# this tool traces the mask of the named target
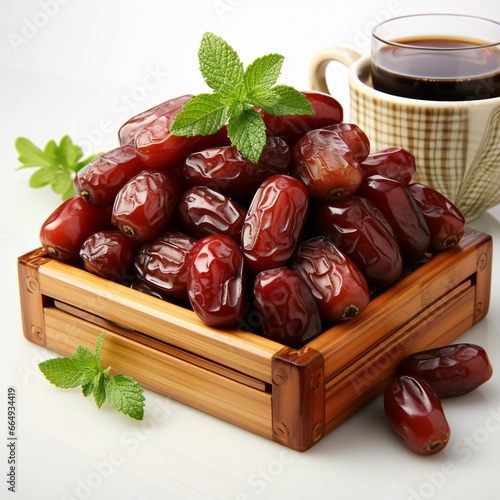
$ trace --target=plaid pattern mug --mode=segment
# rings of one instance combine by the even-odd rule
[[[369,137],[373,151],[395,146],[405,148],[415,156],[417,163],[417,171],[414,181],[428,185],[441,192],[460,209],[468,221],[475,219],[487,209],[500,203],[500,96],[491,97],[491,85],[496,85],[500,92],[500,24],[484,19],[498,29],[498,38],[487,46],[498,52],[498,66],[492,82],[480,81],[474,88],[475,95],[462,100],[430,100],[391,94],[374,88],[373,79],[373,65],[375,54],[364,56],[353,47],[341,45],[319,51],[311,60],[309,76],[311,89],[329,92],[325,69],[330,61],[337,61],[348,67],[348,74],[350,98],[350,121],[358,125]]]

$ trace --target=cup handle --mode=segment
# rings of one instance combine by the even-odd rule
[[[340,62],[347,67],[351,66],[354,62],[363,55],[356,49],[348,45],[338,45],[320,51],[314,55],[310,63],[309,72],[309,83],[312,90],[317,90],[322,92],[329,93],[325,75],[327,66],[329,62],[334,61]]]

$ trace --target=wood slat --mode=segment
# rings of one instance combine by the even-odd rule
[[[123,373],[134,378],[143,386],[269,439],[272,439],[271,395],[222,376],[130,339],[52,307],[44,309],[47,342],[46,347],[64,356],[70,356],[78,345],[82,345],[94,351],[95,342],[101,331],[105,333],[101,349],[101,358],[103,366],[111,366],[114,372]]]

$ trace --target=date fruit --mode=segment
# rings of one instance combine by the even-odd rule
[[[479,346],[468,343],[458,343],[415,353],[403,359],[399,365],[399,374],[417,377],[425,380],[435,391],[439,397],[451,397],[465,394],[474,390],[492,377],[493,370],[485,350]]]
[[[178,207],[180,217],[187,232],[194,237],[198,239],[211,234],[225,234],[229,236],[239,243],[241,239],[241,233],[247,210],[241,205],[220,193],[204,186],[198,186],[187,189],[181,197]]]
[[[457,244],[461,239],[464,233],[466,224],[465,218],[457,207],[441,193],[428,186],[418,183],[414,183],[409,186],[410,192],[420,208],[425,219],[430,232],[430,243],[429,248],[432,252],[437,253],[447,249]]]
[[[293,115],[273,116],[261,110],[261,114],[265,122],[267,134],[273,137],[280,137],[292,148],[302,135],[312,130],[343,122],[343,109],[340,103],[333,97],[329,94],[317,91],[308,90],[302,92],[310,103],[314,111],[314,115]]]
[[[168,230],[157,239],[145,245],[139,250],[134,263],[137,276],[144,282],[160,292],[176,299],[187,300],[188,257],[190,252],[197,240],[190,236],[175,230]]]
[[[39,237],[41,244],[51,257],[62,262],[73,263],[78,260],[80,249],[86,239],[94,233],[109,227],[109,212],[104,208],[96,207],[88,203],[80,195],[75,195],[60,204],[41,226]]]
[[[113,205],[116,196],[125,183],[144,169],[144,165],[136,153],[133,144],[127,144],[104,153],[77,172],[74,183],[76,191],[87,201],[96,206],[104,207]]]
[[[243,254],[238,244],[229,236],[221,235],[210,235],[199,240],[193,247],[189,256],[188,266],[187,289],[188,297],[192,307],[202,321],[210,326],[219,327],[235,326],[245,318],[248,312],[248,300],[246,295],[245,264]]]
[[[180,195],[180,188],[177,172],[172,170],[164,171],[144,170],[126,183],[120,190],[115,199],[112,214],[112,223],[125,233],[129,237],[139,242],[147,242],[156,238],[164,231],[176,208]]]
[[[215,146],[228,145],[227,128],[225,127],[215,134],[204,136],[198,135],[190,137],[173,135],[170,131],[172,123],[184,104],[191,99],[191,95],[176,97],[173,105],[152,121],[146,124],[136,136],[134,142],[137,153],[147,168],[170,169],[179,166],[189,154],[199,150]]]
[[[322,319],[326,322],[336,323],[354,318],[365,309],[370,300],[370,293],[366,280],[361,272],[348,257],[343,254],[337,247],[324,236],[319,236],[305,241],[301,243],[295,254],[292,267],[299,274],[309,287],[315,300]]]
[[[376,174],[401,181],[407,184],[411,182],[416,172],[416,160],[413,154],[403,148],[397,147],[390,147],[382,150],[370,153],[361,163],[361,169],[364,177]]]
[[[323,128],[337,133],[341,139],[345,142],[348,147],[354,154],[360,163],[366,159],[370,152],[370,142],[367,136],[360,127],[355,124],[344,122],[328,126]]]
[[[312,198],[319,201],[332,201],[346,198],[355,193],[361,183],[362,177],[359,163],[354,154],[336,132],[324,129],[310,131],[301,137],[293,149],[292,154],[293,163],[292,168],[293,175],[303,182]]]
[[[268,269],[285,265],[292,256],[301,235],[306,218],[309,201],[308,193],[302,182],[288,175],[275,175],[265,180],[258,189],[247,212],[243,226],[241,237],[241,245],[249,268],[256,273]]]
[[[329,203],[320,203],[315,207],[314,218],[323,234],[351,259],[362,272],[370,285],[375,286],[387,286],[395,282],[399,277],[403,268],[403,262],[398,244],[391,232],[386,229],[388,222],[383,223],[379,222],[384,216],[369,200],[356,196],[352,196],[347,199]]]
[[[322,324],[316,304],[310,290],[300,276],[292,269],[285,267],[280,267],[260,272],[256,277],[254,284],[254,295],[255,307],[260,316],[263,336],[292,348],[299,349],[307,342],[321,333]]]
[[[409,190],[407,185],[403,182],[380,175],[376,174],[364,178],[356,194],[371,201],[385,216],[393,227],[404,261],[409,262],[418,260],[428,250],[430,242],[430,232],[421,210]]]
[[[93,274],[112,281],[124,284],[130,283],[135,276],[134,271],[134,261],[138,248],[138,244],[129,238],[119,230],[107,230],[97,232],[90,236],[83,244],[80,251],[80,257],[82,258],[85,270]]]
[[[288,145],[281,139],[277,137],[267,137],[265,146],[258,164],[254,164],[240,154],[235,146],[227,146],[210,148],[196,152],[188,156],[181,167],[181,174],[189,186],[206,186],[229,197],[242,202],[249,202],[256,190],[264,180],[273,175],[287,173],[289,168],[291,155]]]
[[[385,388],[383,400],[385,412],[392,428],[406,446],[415,453],[422,455],[429,455],[437,453],[445,448],[450,438],[450,429],[439,398],[433,389],[422,379],[405,375],[397,378]]]

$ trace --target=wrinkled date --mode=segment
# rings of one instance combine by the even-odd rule
[[[109,280],[125,284],[131,281],[134,276],[134,261],[139,247],[137,243],[129,238],[119,230],[107,230],[97,232],[90,236],[84,243],[80,251],[80,256],[82,259],[86,270],[91,273]]]
[[[137,276],[144,282],[163,294],[181,300],[187,300],[188,255],[196,242],[195,238],[175,230],[168,230],[157,239],[143,246],[138,253],[134,263]]]
[[[170,169],[179,166],[189,154],[199,150],[211,147],[230,144],[227,135],[227,128],[223,127],[220,131],[213,135],[202,136],[198,135],[190,137],[172,135],[170,131],[172,123],[184,104],[191,99],[191,94],[177,98],[165,111],[143,127],[136,135],[134,143],[138,155],[148,168]]]
[[[261,110],[261,114],[265,122],[267,134],[274,137],[280,137],[292,148],[299,138],[308,131],[328,126],[334,124],[342,122],[343,116],[343,109],[340,103],[330,95],[325,93],[310,90],[302,92],[308,100],[314,111],[314,115],[295,115],[273,116]]]
[[[133,145],[129,144],[114,149],[103,154],[77,172],[75,179],[75,190],[87,201],[96,206],[104,207],[113,205],[116,196],[125,183],[144,169],[144,165],[136,153]]]
[[[424,380],[408,376],[400,376],[386,387],[383,399],[385,412],[392,428],[406,446],[415,453],[422,455],[429,455],[434,454],[444,449],[450,439],[450,429],[439,398],[435,392]]]
[[[346,199],[335,202],[318,204],[315,209],[314,218],[320,227],[320,231],[346,254],[363,273],[368,282],[374,286],[387,286],[398,280],[403,268],[403,263],[399,247],[391,232],[386,230],[388,222],[384,223],[379,222],[384,216],[369,200],[356,196],[352,196]]]
[[[454,204],[439,192],[428,186],[418,183],[414,183],[409,186],[410,192],[421,209],[430,232],[430,242],[429,249],[436,253],[447,249],[457,244],[461,239],[465,230],[466,222],[464,217]]]
[[[336,246],[325,237],[320,236],[303,242],[296,251],[293,262],[293,267],[306,283],[311,291],[323,321],[336,323],[354,318],[367,306],[370,300],[370,293],[366,280],[361,272],[348,257],[343,254]]]
[[[370,142],[368,138],[361,128],[355,124],[344,122],[322,128],[335,132],[343,141],[354,154],[359,163],[364,161],[370,153]]]
[[[196,243],[190,253],[188,265],[187,291],[189,300],[193,309],[204,323],[216,327],[234,326],[246,317],[248,310],[248,302],[245,291],[245,281],[244,258],[239,245],[230,237],[223,235],[211,235],[203,238]]]
[[[155,238],[163,231],[170,220],[176,208],[180,195],[179,183],[176,171],[153,171],[145,170],[131,179],[121,188],[116,197],[112,213],[112,223],[125,233],[129,237],[139,242],[146,242]]]
[[[188,156],[181,167],[181,172],[187,184],[191,186],[207,186],[229,197],[246,202],[250,201],[255,191],[265,179],[273,175],[288,173],[291,155],[288,145],[282,139],[275,137],[268,137],[265,146],[258,164],[254,164],[240,154],[235,146],[227,146],[210,148],[196,152]]]
[[[95,232],[105,229],[109,224],[109,214],[106,209],[93,206],[85,201],[81,196],[77,195],[60,204],[41,226],[39,237],[41,244],[51,257],[63,262],[75,262],[79,257],[80,249],[85,240]]]
[[[375,174],[398,180],[407,184],[411,182],[416,172],[416,160],[413,154],[403,148],[395,147],[390,147],[382,150],[370,153],[361,163],[361,169],[364,177],[370,176]]]
[[[289,261],[299,240],[306,218],[308,208],[309,198],[306,188],[299,180],[287,175],[275,175],[263,182],[255,194],[244,221],[241,238],[241,244],[248,266],[252,271],[257,272],[284,265]]]
[[[260,314],[262,322],[262,332],[264,336],[292,348],[298,349],[310,340],[321,333],[322,324],[316,304],[310,290],[300,276],[292,269],[285,267],[281,267],[263,271],[256,276],[254,284],[254,302],[256,309]]]
[[[302,136],[296,144],[292,152],[293,163],[292,168],[293,175],[302,181],[306,186],[311,198],[321,201],[329,201],[343,199],[353,194],[360,185],[362,178],[359,162],[354,154],[336,132],[324,129],[317,129],[309,132]]]
[[[357,194],[370,200],[387,218],[395,231],[403,259],[409,262],[414,261],[422,257],[429,247],[430,239],[430,232],[421,210],[411,194],[406,183],[376,174],[363,179]]]
[[[399,366],[399,374],[422,378],[434,389],[439,397],[449,397],[462,395],[472,391],[491,378],[493,370],[485,350],[479,346],[467,343],[460,343],[419,352],[409,356],[402,361]]]
[[[236,202],[225,196],[207,187],[202,186],[198,186],[186,190],[180,199],[178,207],[181,219],[187,231],[196,238],[200,238],[212,234],[224,234],[229,236],[239,243],[241,238],[241,234],[242,228],[246,214],[246,209]]]

